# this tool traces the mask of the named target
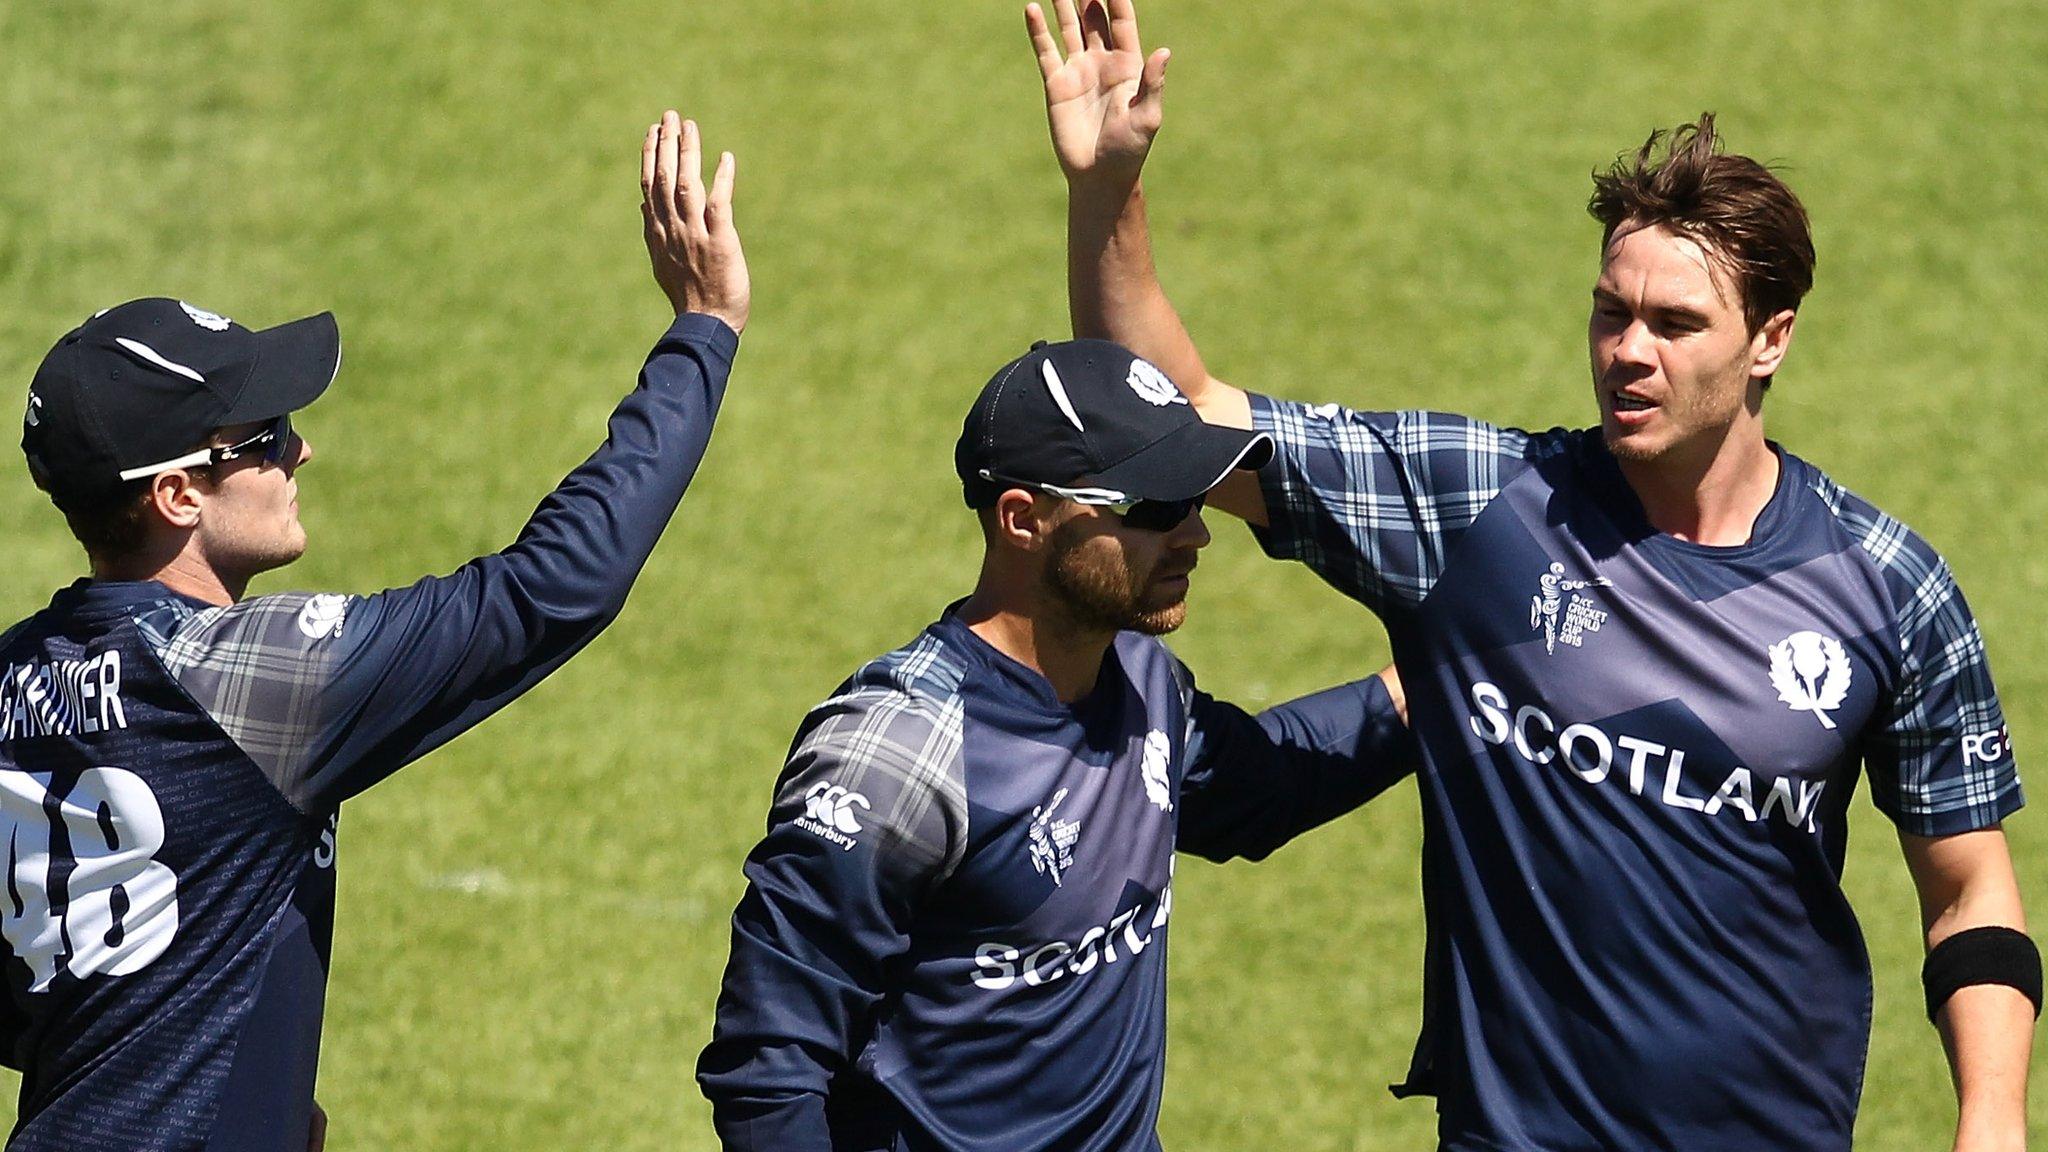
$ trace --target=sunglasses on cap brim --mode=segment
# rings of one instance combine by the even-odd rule
[[[207,447],[170,460],[121,471],[118,476],[124,481],[146,478],[172,469],[207,467],[228,462],[260,452],[265,465],[281,464],[293,441],[293,431],[289,413],[268,421],[261,430],[246,439],[231,444]]]
[[[1112,513],[1127,527],[1144,531],[1164,532],[1176,527],[1204,506],[1206,494],[1180,500],[1164,501],[1132,498],[1118,490],[1083,487],[1069,487],[1004,477],[982,470],[981,477],[992,482],[1039,492]]]

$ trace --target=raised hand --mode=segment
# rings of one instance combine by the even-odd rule
[[[1169,51],[1162,48],[1147,57],[1140,46],[1136,12],[1132,0],[1084,0],[1085,12],[1077,12],[1074,0],[1053,0],[1060,31],[1057,41],[1039,4],[1031,2],[1025,10],[1026,24],[1044,81],[1049,124],[1056,154],[1069,183],[1083,181],[1135,182],[1163,117],[1163,87]]]
[[[695,312],[717,316],[736,332],[743,331],[750,312],[750,279],[732,211],[737,162],[731,152],[721,154],[708,194],[701,177],[701,143],[697,125],[671,110],[647,130],[643,148],[641,176],[645,238],[655,278],[678,313]]]

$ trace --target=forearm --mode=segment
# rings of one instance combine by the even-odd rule
[[[2027,930],[2024,908],[2002,831],[1994,827],[1935,839],[1902,834],[1901,841],[1920,896],[1925,942],[1930,953],[1943,952],[1928,963],[1929,1009],[1944,1044],[1958,1097],[1957,1149],[1978,1152],[2024,1148],[2026,1124],[2025,1097],[2035,1012],[2029,996],[2005,981],[2026,966],[2012,962],[2009,953],[1957,952],[1984,939],[2011,940],[2024,947],[2027,941],[2000,932],[1955,939],[1975,929]],[[2038,990],[2038,969],[2032,980]]]
[[[812,1093],[798,1093],[776,1098],[712,1097],[713,1127],[725,1152],[830,1152],[832,1140],[823,1097]]]
[[[564,612],[617,610],[673,514],[705,454],[738,338],[716,318],[694,314],[680,317],[658,343],[641,370],[639,386],[620,403],[609,420],[606,441],[541,503],[514,544],[501,553],[509,577],[545,593],[547,607]]]
[[[1276,706],[1252,717],[1231,705],[1198,694],[1195,707],[1197,735],[1191,766],[1183,781],[1178,848],[1216,861],[1239,856],[1257,861],[1295,837],[1356,809],[1414,771],[1417,751],[1386,681],[1376,675]]]
[[[1161,286],[1153,260],[1142,186],[1102,182],[1074,182],[1069,193],[1068,268],[1070,314],[1075,337],[1115,340],[1149,360],[1165,372],[1209,421],[1249,428],[1249,408],[1241,393],[1211,377],[1194,343]]]
[[[1958,1098],[1957,1149],[1974,1152],[2025,1148],[2026,1092],[2035,1016],[2032,1003],[2019,990],[2000,984],[1978,984],[1961,988],[1950,996],[1935,1018],[1947,1056]],[[1995,925],[2024,931],[2024,917],[2014,890],[2000,886],[1991,893],[1962,898],[1936,917],[1927,934],[1929,949],[1958,932]]]
[[[1957,1150],[2024,1149],[2025,1145],[2027,1077],[2034,1024],[2033,1006],[2022,993],[2003,985],[1977,985],[1957,990],[1939,1016],[1939,1025],[1958,1095]]]

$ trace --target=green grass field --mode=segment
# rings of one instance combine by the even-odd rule
[[[636,178],[641,131],[665,105],[699,117],[709,145],[741,155],[739,220],[755,274],[755,318],[708,463],[619,623],[582,658],[501,717],[350,805],[321,1091],[337,1150],[711,1149],[691,1065],[706,1037],[740,871],[794,722],[856,663],[907,638],[973,578],[978,545],[950,474],[950,447],[968,400],[995,365],[1063,327],[1062,198],[1016,1],[420,4],[65,0],[0,7],[0,380],[20,391],[51,340],[101,305],[171,293],[260,326],[331,307],[348,352],[336,389],[301,421],[319,456],[300,477],[312,553],[262,586],[371,591],[503,545],[553,482],[587,452],[666,316],[640,247]],[[2048,24],[2020,0],[1861,4],[1621,2],[1527,6],[1149,0],[1146,37],[1175,48],[1167,121],[1150,178],[1163,274],[1218,373],[1263,391],[1377,407],[1438,406],[1536,427],[1590,420],[1582,330],[1598,232],[1582,211],[1589,170],[1658,127],[1716,108],[1735,147],[1785,162],[1817,225],[1819,277],[1768,412],[1773,435],[1917,527],[1947,553],[1979,613],[2021,749],[2048,746],[2048,560],[2033,540],[2048,519],[2039,382],[2048,334],[2037,306],[2048,192]],[[1413,1150],[1430,1146],[1434,1113],[1383,1091],[1404,1068],[1419,996],[1418,812],[1412,784],[1261,866],[1181,867],[1164,1140],[1173,1149]],[[1218,524],[1177,649],[1218,693],[1257,705],[1365,673],[1386,658],[1380,626],[1298,569],[1268,563],[1235,525]],[[1917,914],[1889,824],[1859,799],[1848,881],[1876,955],[1878,1004],[1858,1146],[1882,1152],[1946,1148],[1954,1110],[1936,1035],[1919,1014]],[[0,619],[27,615],[82,566],[57,517],[13,463],[0,467]],[[2047,901],[2048,832],[2029,814],[2010,828],[2029,895]]]

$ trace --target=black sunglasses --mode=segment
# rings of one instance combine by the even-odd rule
[[[209,464],[228,462],[260,450],[265,465],[276,465],[282,462],[293,440],[293,431],[289,413],[275,418],[260,431],[246,439],[235,443],[211,448]]]
[[[1044,493],[1116,514],[1125,526],[1142,531],[1163,532],[1172,530],[1205,505],[1206,494],[1179,500],[1165,501],[1130,498],[1121,492],[1109,489],[1068,487],[999,476],[984,470],[982,478],[1001,484]]]
[[[294,436],[290,416],[285,414],[268,421],[260,431],[246,439],[229,445],[205,447],[175,458],[118,472],[119,478],[125,482],[156,475],[175,468],[201,468],[231,461],[261,450],[264,465],[282,464],[294,441]]]

